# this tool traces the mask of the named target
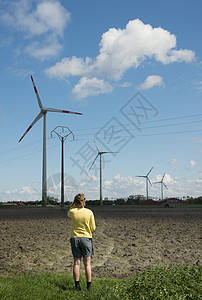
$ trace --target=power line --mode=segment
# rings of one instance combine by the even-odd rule
[[[140,123],[143,124],[153,123],[166,121],[175,120],[188,118],[195,117],[202,117],[202,114],[197,114],[196,115],[192,115],[177,117],[163,119],[157,120],[144,121]],[[78,129],[74,129],[74,132],[79,131],[94,130],[98,130],[101,128],[99,127],[94,127],[94,128]],[[123,123],[124,126],[134,126],[133,124],[129,123]],[[197,122],[196,120],[195,122]],[[118,124],[117,126],[119,126]]]
[[[150,126],[146,127],[142,127],[141,130],[144,130],[158,128],[162,128],[167,127],[184,125],[201,123],[202,121],[202,120],[195,120],[197,121],[193,121],[178,123],[166,124],[162,125]],[[199,129],[195,129],[197,130],[190,130],[186,131],[186,130],[182,131],[172,132],[154,133],[144,134],[138,134],[138,131],[136,137],[151,136],[160,135],[177,134],[190,133],[194,132],[198,132],[202,131]],[[16,147],[0,152],[0,155],[2,155],[14,152],[18,150],[21,150],[28,147],[41,143],[41,139],[40,139],[33,142],[31,142],[19,147]],[[172,120],[189,118],[194,117],[201,117],[202,115],[202,114],[196,114],[198,115],[193,115],[178,117],[150,121],[142,122],[142,124],[154,123],[157,122],[168,121]],[[80,133],[82,134],[77,134],[76,137],[75,141],[89,140],[89,138],[85,138],[84,136],[89,136],[89,133]],[[42,151],[40,150],[41,151],[36,151],[19,157],[2,161],[0,163],[7,162],[11,160],[19,159],[28,155],[31,155]],[[92,135],[92,130],[97,130],[101,128],[95,127],[96,128],[92,128],[76,130],[75,131],[80,132],[90,130]],[[129,125],[131,126],[133,124],[122,124],[126,127]],[[131,129],[131,128],[127,130],[134,130],[137,131],[137,129],[133,128]],[[54,146],[52,147],[47,147],[50,149],[56,147]],[[120,128],[120,125],[115,126]],[[126,136],[122,136],[120,137],[124,137]],[[47,138],[50,139],[52,138]]]
[[[198,132],[202,132],[202,129],[199,129],[197,130],[178,131],[170,132],[156,133],[144,134],[140,134],[136,136],[135,135],[135,139],[137,137],[156,136],[162,135],[179,134],[189,133]],[[25,155],[10,159],[4,161],[0,161],[0,163],[3,163],[8,162],[14,160],[20,159],[40,152],[42,151],[40,150]],[[86,141],[90,139],[85,138],[81,139],[77,139],[74,141]],[[59,145],[56,145],[48,147],[48,149],[50,149],[54,148],[59,147]],[[129,137],[127,136],[121,135],[120,138]]]
[[[141,127],[141,130],[150,129],[159,128],[166,127],[177,126],[191,124],[201,123],[202,121],[202,120],[198,120],[198,121],[185,122],[181,123],[177,123],[169,124],[161,125],[146,127]],[[77,136],[89,135],[89,133],[84,133],[82,134],[77,134]],[[137,131],[137,129],[135,128],[130,129],[132,128],[128,129],[128,130],[133,131]],[[121,125],[112,125],[115,127],[121,127]],[[128,125],[124,124],[122,124],[126,127]],[[133,127],[135,126],[131,124],[127,124],[133,126]],[[92,131],[91,132],[92,134]]]
[[[189,130],[185,131],[187,130],[182,131],[170,132],[157,133],[143,134],[138,134],[134,137],[136,138],[137,137],[154,136],[162,135],[177,134],[191,133],[196,132],[202,132],[202,129],[197,129],[195,130]],[[122,138],[126,138],[129,136],[121,135],[118,137]],[[86,138],[81,139],[83,138],[80,139],[76,141],[85,140],[90,140]]]
[[[196,117],[201,117],[202,115],[202,114],[197,114],[193,115],[190,115],[178,117],[169,118],[157,120],[145,121],[140,124],[156,123],[160,122],[167,121],[182,119]],[[16,147],[9,149],[4,150],[0,152],[0,155],[7,154],[15,151],[18,150],[24,149],[24,148],[32,146],[38,143],[41,143],[41,139],[38,139],[38,140]],[[160,127],[177,126],[181,125],[192,124],[202,122],[202,120],[197,120],[199,121],[193,121],[180,123],[176,123],[170,124],[160,125],[148,127],[143,127],[141,128],[142,130],[147,129],[157,128]],[[91,127],[93,128],[75,129],[74,132],[78,131],[76,132],[90,131],[91,135],[92,133],[92,131],[101,129],[99,128],[101,127]],[[123,123],[123,124],[125,127],[130,126],[134,126],[133,124],[129,123]],[[88,135],[88,133],[85,133],[81,135]],[[114,127],[119,127],[119,125],[115,126],[114,124]],[[137,130],[133,128],[129,130]]]

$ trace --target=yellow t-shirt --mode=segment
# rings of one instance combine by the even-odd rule
[[[78,237],[85,237],[92,238],[92,233],[95,229],[96,228],[95,223],[94,216],[93,212],[89,209],[85,208],[75,208],[73,207],[69,209],[68,214],[68,218],[69,216],[72,220],[71,234],[70,236],[71,238]]]

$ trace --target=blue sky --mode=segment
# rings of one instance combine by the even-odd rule
[[[149,176],[151,182],[160,181],[165,172],[164,181],[168,188],[163,191],[166,197],[201,196],[202,178],[201,155],[202,151],[202,118],[201,37],[200,39],[202,1],[134,1],[130,0],[90,1],[79,0],[75,1],[13,1],[1,0],[0,5],[0,55],[1,69],[0,73],[1,87],[0,118],[1,130],[0,167],[1,172],[0,201],[41,199],[42,145],[42,119],[37,122],[20,143],[18,141],[40,111],[30,77],[32,75],[44,106],[83,113],[84,116],[47,112],[47,142],[48,194],[59,197],[61,143],[55,134],[51,139],[50,132],[58,126],[69,127],[74,134],[75,141],[69,136],[65,143],[65,160],[66,200],[71,200],[75,193],[83,191],[88,199],[99,199],[99,160],[95,163],[92,169],[88,170],[96,154],[96,149],[92,135],[101,151],[119,152],[115,154],[104,154],[103,159],[103,198],[127,197],[133,194],[145,194],[145,180],[135,176],[146,175],[149,170],[154,167]],[[153,184],[149,191],[150,196],[160,198],[160,184]]]

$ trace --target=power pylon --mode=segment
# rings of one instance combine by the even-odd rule
[[[71,130],[67,127],[63,126],[57,126],[56,128],[51,131],[51,137],[53,137],[54,132],[58,137],[62,144],[61,151],[61,210],[64,210],[64,142],[70,134],[71,135],[72,135],[74,140],[74,135]],[[59,130],[60,128],[60,133],[58,132]]]

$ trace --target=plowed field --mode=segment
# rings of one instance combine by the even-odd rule
[[[92,266],[93,276],[98,277],[113,277],[122,278],[128,276],[134,275],[137,271],[142,270],[151,265],[161,264],[170,265],[184,264],[201,265],[201,251],[202,247],[201,238],[201,226],[202,208],[184,207],[173,208],[132,206],[122,207],[113,206],[109,207],[89,207],[94,212],[97,229],[93,235],[95,254],[92,260]],[[36,207],[1,207],[0,212],[0,276],[6,276],[7,275],[12,276],[25,273],[35,273],[48,272],[55,273],[65,272],[72,273],[72,256],[69,241],[69,236],[71,221],[67,216],[67,211],[61,211],[59,207],[46,208]]]

